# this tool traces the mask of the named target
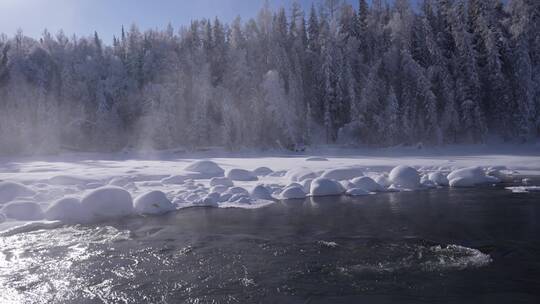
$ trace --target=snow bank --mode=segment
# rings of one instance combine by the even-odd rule
[[[403,188],[410,189],[417,189],[420,185],[420,176],[417,170],[411,167],[407,166],[398,166],[391,171],[389,177],[390,182],[396,186]]]
[[[160,191],[152,191],[141,195],[134,200],[134,208],[138,213],[143,214],[149,214],[151,215],[168,213],[169,212],[175,210],[175,207],[167,197],[166,194]]]
[[[241,169],[232,169],[227,172],[227,178],[234,181],[257,181],[258,179],[253,173],[247,170]]]
[[[354,178],[363,176],[363,169],[359,168],[350,167],[348,168],[341,168],[326,170],[321,176],[322,178],[338,180],[349,180],[354,179]]]
[[[341,184],[334,180],[329,179],[325,178],[318,178],[313,180],[311,184],[310,195],[313,196],[335,196],[343,194],[345,191],[341,185]]]
[[[40,205],[34,202],[24,201],[14,201],[6,204],[1,210],[2,212],[7,218],[24,221],[30,221],[43,219],[43,213]]]
[[[6,203],[11,201],[19,197],[27,197],[35,195],[35,192],[29,188],[21,184],[13,182],[6,181],[4,182],[0,182],[0,204]]]
[[[357,187],[354,188],[359,188],[364,190],[367,192],[379,192],[384,191],[384,189],[381,185],[376,182],[371,178],[366,176],[362,176],[364,177],[359,177],[352,180],[351,182]]]
[[[197,173],[200,178],[205,178],[220,177],[224,176],[225,171],[217,164],[215,162],[207,160],[202,160],[200,161],[196,161],[184,168],[185,171]]]
[[[88,217],[84,214],[80,200],[76,198],[71,198],[67,197],[59,200],[51,204],[45,212],[45,218],[48,220],[58,220],[64,222],[75,223],[79,223],[84,222]]]
[[[449,181],[448,179],[443,173],[439,172],[433,172],[428,175],[428,179],[435,184],[439,186],[447,186],[449,185]]]
[[[251,198],[256,199],[269,200],[273,200],[273,198],[271,194],[269,189],[263,185],[257,185],[257,186],[253,188],[250,194]]]
[[[267,176],[275,172],[269,168],[267,167],[259,167],[255,169],[254,168],[253,173],[257,176]]]
[[[291,186],[286,188],[279,194],[280,199],[284,200],[293,199],[304,199],[306,198],[306,194],[303,188],[299,186]]]
[[[133,204],[131,195],[125,189],[114,187],[104,187],[92,191],[83,198],[81,202],[83,209],[83,211],[93,218],[98,220],[126,216],[133,213]]]
[[[470,167],[453,171],[449,174],[447,178],[451,187],[473,187],[479,185],[490,183],[495,183],[500,182],[498,178],[486,175],[482,168],[478,167]]]

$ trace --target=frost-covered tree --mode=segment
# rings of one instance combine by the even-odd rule
[[[114,151],[126,148],[146,148],[163,149],[181,146],[189,148],[217,145],[233,149],[241,147],[289,148],[301,143],[315,144],[330,143],[368,145],[480,143],[489,137],[522,142],[537,140],[540,133],[540,2],[532,0],[424,0],[416,6],[407,1],[360,0],[354,5],[338,0],[321,0],[306,11],[296,1],[291,7],[272,10],[268,0],[255,18],[243,21],[238,17],[228,25],[218,18],[195,20],[178,29],[171,27],[142,31],[135,25],[121,28],[110,44],[95,33],[88,37],[68,37],[62,32],[52,34],[46,31],[36,40],[19,31],[11,37],[0,35],[0,153],[33,153],[54,152],[60,149]]]

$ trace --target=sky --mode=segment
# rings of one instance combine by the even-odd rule
[[[151,28],[164,29],[169,22],[177,29],[182,25],[188,25],[192,19],[219,17],[223,21],[229,22],[239,15],[245,20],[255,16],[264,3],[264,0],[0,0],[0,33],[4,33],[10,36],[14,35],[18,29],[22,29],[25,35],[36,38],[40,37],[44,29],[54,34],[62,28],[67,35],[87,36],[97,31],[105,41],[112,41],[113,35],[118,35],[122,25],[128,27],[135,22],[143,30]],[[269,0],[273,8],[282,6],[289,8],[294,0]],[[309,8],[313,2],[319,3],[319,0],[298,0],[304,7]],[[357,6],[358,0],[345,0]]]

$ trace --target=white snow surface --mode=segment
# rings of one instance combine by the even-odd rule
[[[524,177],[540,175],[540,146],[526,146],[519,148],[508,146],[461,146],[436,149],[391,148],[387,149],[351,149],[330,147],[309,151],[309,156],[323,158],[329,161],[306,161],[307,155],[271,151],[262,153],[251,151],[233,153],[222,150],[179,155],[171,152],[102,154],[86,153],[68,153],[56,156],[34,157],[0,158],[0,231],[16,223],[45,218],[71,222],[82,221],[85,216],[93,216],[96,220],[134,214],[132,198],[154,191],[161,191],[176,209],[205,205],[223,208],[260,208],[273,202],[258,197],[272,195],[277,198],[292,181],[302,185],[299,189],[312,195],[340,195],[346,191],[337,180],[354,184],[355,179],[363,175],[372,179],[386,191],[400,191],[399,187],[388,187],[406,174],[388,175],[393,168],[406,164],[436,185],[445,186],[445,176],[454,186],[466,184],[480,185],[479,180],[490,183],[497,179],[493,175],[517,176],[520,180]],[[222,178],[232,169],[243,169],[258,177],[258,181],[234,181],[234,187],[224,179],[211,185],[210,180],[215,177]],[[254,191],[257,185],[263,185],[269,191]],[[412,174],[414,186],[424,187],[416,183],[416,174]],[[81,200],[80,207],[83,215],[79,214],[77,200]],[[535,191],[535,187],[515,190]],[[365,191],[370,193],[374,190],[355,187]],[[323,174],[332,178],[319,179]],[[481,168],[470,171],[471,166]],[[463,171],[455,171],[464,168],[470,168]],[[6,209],[8,203],[14,203]]]

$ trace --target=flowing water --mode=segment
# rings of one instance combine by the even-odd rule
[[[359,198],[325,198],[279,203],[257,210],[192,208],[162,217],[135,218],[93,226],[73,226],[0,236],[0,303],[395,303],[540,303],[540,193],[513,193],[501,187],[472,189],[439,189],[424,191],[382,194]]]

